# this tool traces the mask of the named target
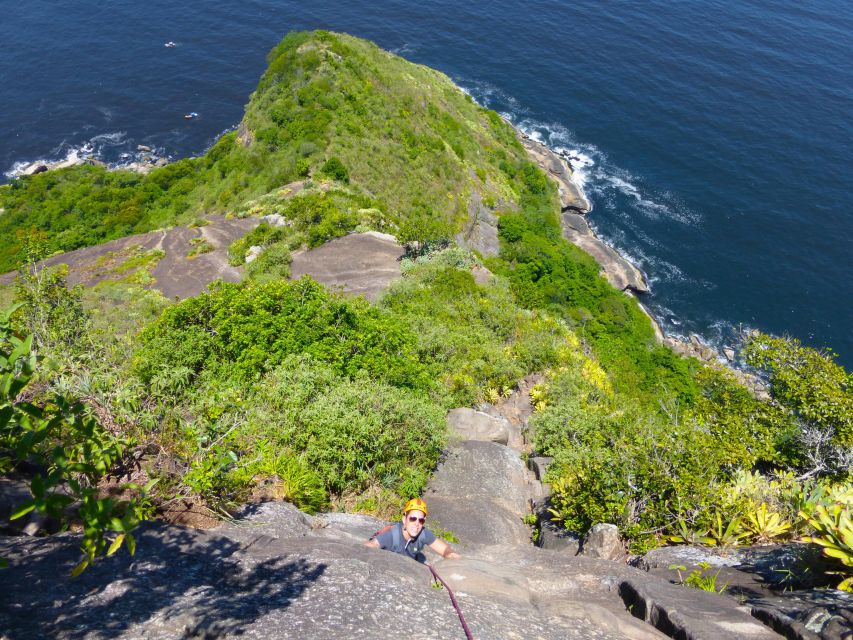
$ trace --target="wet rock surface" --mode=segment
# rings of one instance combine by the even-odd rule
[[[519,134],[519,140],[533,161],[537,163],[557,184],[562,211],[571,210],[582,213],[589,212],[593,208],[572,179],[572,169],[566,159],[565,159],[542,143],[534,140],[523,134]]]

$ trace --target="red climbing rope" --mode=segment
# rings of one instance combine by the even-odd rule
[[[471,632],[467,625],[462,612],[457,602],[453,592],[447,584],[438,574],[435,570],[432,565],[427,565],[435,579],[442,584],[447,591],[450,597],[450,599],[461,623],[463,629],[466,635],[467,640],[474,640]]]

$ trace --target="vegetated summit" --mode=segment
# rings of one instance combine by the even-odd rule
[[[495,113],[478,106],[443,74],[381,50],[375,44],[347,35],[320,31],[288,34],[269,54],[269,65],[251,99],[238,130],[223,135],[203,157],[180,160],[145,174],[86,165],[22,178],[0,189],[0,272],[13,269],[17,255],[16,231],[32,227],[48,232],[49,251],[65,251],[190,220],[202,213],[232,212],[294,180],[325,176],[335,181],[337,189],[361,196],[357,207],[325,222],[337,236],[361,224],[396,235],[403,242],[451,237],[468,215],[468,203],[474,195],[489,207],[517,205],[520,197],[514,170],[526,157],[510,126]]]

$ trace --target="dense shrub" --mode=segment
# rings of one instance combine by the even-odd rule
[[[449,249],[418,260],[406,267],[406,278],[393,285],[380,304],[390,310],[415,332],[420,359],[431,368],[435,377],[442,380],[457,404],[473,403],[484,398],[484,393],[499,393],[510,389],[526,374],[559,362],[568,340],[575,338],[565,325],[544,314],[535,314],[518,307],[504,281],[497,279],[487,286],[477,285],[468,269],[459,269],[454,265],[471,261],[471,256],[457,249]]]
[[[376,382],[363,373],[352,379],[342,378],[331,369],[306,356],[291,356],[256,385],[244,433],[297,451],[318,474],[329,491],[335,494],[363,491],[372,485],[381,485],[403,496],[413,496],[423,489],[429,474],[436,464],[444,438],[444,413],[442,408],[413,392]]]
[[[810,473],[824,473],[853,472],[853,379],[841,366],[834,362],[831,354],[804,347],[796,339],[757,334],[749,339],[745,352],[747,362],[768,372],[773,396],[799,424],[803,461]]]
[[[336,157],[331,157],[320,167],[320,173],[334,180],[345,183],[349,183],[349,172],[341,161]]]
[[[314,281],[306,278],[295,282],[276,281],[264,284],[222,285],[210,292],[168,308],[154,325],[146,329],[142,336],[143,347],[136,356],[136,372],[148,384],[163,370],[188,369],[192,379],[201,374],[251,380],[278,365],[290,354],[307,353],[328,364],[338,373],[351,377],[361,371],[391,384],[424,390],[432,386],[426,371],[417,359],[414,336],[399,320],[367,304],[363,299],[345,300],[330,294]]]

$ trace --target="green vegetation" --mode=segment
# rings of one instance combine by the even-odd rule
[[[309,175],[372,199],[365,208],[376,208],[372,227],[395,234],[404,241],[449,238],[467,216],[468,196],[477,190],[485,201],[518,201],[515,183],[498,168],[501,162],[525,157],[509,126],[459,91],[445,75],[384,52],[371,43],[346,35],[321,32],[289,34],[269,55],[269,66],[250,100],[240,132],[226,133],[203,157],[181,160],[142,175],[86,165],[19,178],[0,190],[0,272],[14,269],[20,258],[16,233],[32,227],[49,233],[49,253],[87,246],[139,232],[196,221],[202,213],[230,213]],[[326,230],[313,230],[312,246],[352,228],[347,220],[332,220]]]
[[[66,510],[72,509],[83,525],[82,549],[84,557],[73,570],[72,575],[80,574],[100,553],[114,554],[124,543],[132,555],[135,549],[135,540],[131,532],[152,510],[145,496],[152,484],[144,488],[127,483],[122,489],[133,492],[127,500],[99,497],[98,485],[121,460],[131,441],[109,433],[93,419],[85,415],[83,405],[58,394],[51,395],[41,406],[25,400],[39,372],[39,358],[33,350],[33,335],[21,336],[12,331],[9,312],[0,316],[0,472],[7,472],[23,461],[41,469],[32,476],[30,489],[32,498],[17,508],[10,519],[15,520],[35,510],[61,521],[66,520]],[[108,532],[118,532],[111,542],[104,536]]]
[[[77,517],[89,523],[86,562],[102,551],[110,529],[127,535],[148,507],[187,495],[223,512],[246,500],[285,499],[310,512],[333,507],[387,516],[423,489],[445,442],[445,413],[451,407],[501,399],[527,374],[543,371],[546,379],[530,392],[536,410],[529,433],[537,453],[555,457],[549,473],[554,518],[581,534],[598,522],[615,522],[637,551],[665,542],[726,546],[807,537],[849,572],[849,500],[853,438],[851,379],[831,358],[786,339],[755,335],[744,348],[748,363],[768,374],[772,399],[760,401],[729,373],[678,356],[656,343],[650,322],[634,299],[607,284],[593,259],[561,238],[556,188],[526,156],[506,121],[473,103],[440,73],[402,60],[354,37],[322,32],[289,34],[274,50],[238,131],[226,134],[203,156],[156,169],[146,176],[83,166],[19,179],[0,189],[0,271],[25,260],[13,292],[21,305],[8,322],[4,376],[29,385],[29,346],[53,363],[24,404],[7,394],[0,457],[9,468],[21,455],[54,469],[52,477],[79,482],[78,502],[93,505],[91,491],[131,448],[158,484],[126,505],[100,506],[124,525],[82,509]],[[90,291],[66,287],[64,271],[33,267],[43,255],[173,224],[203,225],[204,215],[215,212],[238,217],[275,215],[228,249],[232,265],[244,265],[249,247],[260,247],[241,284],[215,284],[206,294],[174,304],[143,288],[162,253],[133,248],[106,256],[91,268],[107,279]],[[375,305],[334,295],[309,278],[288,283],[292,251],[319,245],[354,230],[383,230],[410,244],[402,276]],[[500,254],[485,258],[447,244],[468,219],[468,205],[474,193],[499,216]],[[31,405],[52,425],[37,442],[24,433]],[[33,509],[48,510],[49,481],[34,481]],[[685,580],[717,587],[701,571]],[[190,257],[210,248],[199,236]],[[50,462],[49,450],[68,452]]]
[[[668,568],[677,572],[679,583],[686,586],[713,593],[722,594],[728,586],[727,583],[717,588],[717,580],[719,576],[720,570],[715,573],[710,573],[711,565],[706,562],[701,562],[698,568],[693,569],[689,575],[684,579],[682,572],[687,570],[686,566],[682,565],[672,565]]]

